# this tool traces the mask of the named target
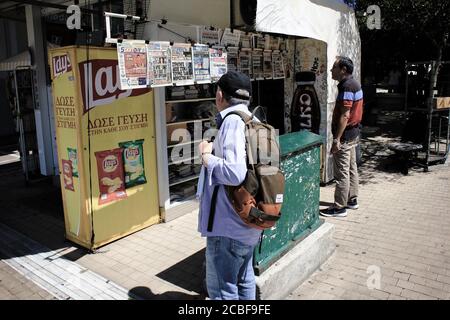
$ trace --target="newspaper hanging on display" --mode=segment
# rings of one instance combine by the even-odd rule
[[[266,48],[266,38],[262,34],[256,33],[258,34],[253,34],[253,48],[264,49]]]
[[[241,48],[251,48],[252,46],[252,42],[253,34],[251,33],[242,33],[240,37],[240,44]]]
[[[171,54],[172,79],[176,86],[185,85],[189,85],[194,84],[194,79],[192,59],[192,49],[190,44],[180,43],[174,43],[172,47]]]
[[[210,68],[210,61],[209,46],[207,45],[197,44],[192,47],[193,57],[194,79],[196,83],[211,83]]]
[[[272,52],[272,59],[273,75],[273,79],[281,79],[285,78],[285,75],[283,62],[283,58],[280,51],[278,50],[276,50]]]
[[[220,32],[219,30],[215,30],[203,29],[201,33],[201,42],[202,44],[206,44],[211,46],[220,44]]]
[[[237,47],[239,46],[239,42],[241,31],[237,30],[233,30],[233,32],[230,28],[226,28],[222,36],[221,43],[219,43],[223,46],[230,46]]]
[[[263,66],[264,78],[267,79],[272,79],[273,75],[272,53],[272,51],[270,50],[264,50],[263,55],[263,59],[264,63]]]
[[[226,52],[222,49],[211,48],[210,50],[209,48],[210,58],[210,67],[211,79],[214,83],[215,82],[219,80],[221,76],[227,72],[227,52]]]
[[[274,50],[279,50],[280,44],[280,38],[273,36],[271,36],[270,39],[269,49]]]
[[[255,49],[252,51],[251,62],[253,63],[251,63],[253,71],[253,78],[257,80],[264,80],[263,63],[264,63],[263,58],[263,53],[262,49]]]
[[[150,42],[147,46],[147,60],[149,64],[149,80],[152,87],[167,86],[172,85],[171,73],[170,68],[170,42]]]
[[[228,47],[227,50],[227,67],[228,71],[238,71],[238,69],[240,70],[238,63],[239,52],[239,48],[237,47]]]
[[[119,66],[120,88],[122,90],[145,88],[149,85],[147,66],[148,68],[147,59],[147,50],[145,42],[146,41],[138,40],[125,41],[117,43],[118,65]]]
[[[242,49],[239,53],[239,66],[238,71],[239,71],[247,75],[252,79],[253,79],[253,74],[251,60],[251,56],[252,52],[251,49]]]

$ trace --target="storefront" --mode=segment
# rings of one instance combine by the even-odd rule
[[[171,83],[135,89],[120,90],[117,48],[65,47],[51,51],[49,61],[52,70],[54,111],[57,135],[59,164],[61,169],[61,188],[63,192],[67,238],[92,249],[155,223],[166,222],[197,209],[198,205],[195,196],[201,164],[197,154],[197,146],[206,132],[215,126],[215,81],[207,76],[200,81],[194,67],[187,82],[171,63]],[[191,45],[202,43],[208,47],[221,46],[227,54],[227,68],[245,72],[252,78],[253,88],[252,108],[260,104],[265,111],[266,120],[282,133],[300,130],[308,130],[321,134],[327,142],[322,150],[322,182],[328,182],[332,175],[329,153],[331,134],[331,118],[336,92],[336,85],[328,71],[337,55],[347,55],[354,59],[357,79],[359,75],[359,38],[353,11],[338,1],[329,1],[325,3],[305,0],[272,4],[267,1],[258,1],[255,31],[233,29],[203,21],[204,15],[195,22],[198,12],[187,17],[184,23],[153,17],[145,25],[142,37],[148,41],[164,41],[172,47],[184,47],[192,56]],[[180,20],[183,16],[173,0],[164,5],[178,15]],[[131,152],[133,168],[130,168],[127,157]],[[191,1],[198,6],[202,1]],[[206,5],[205,11],[214,10]]]
[[[332,138],[331,129],[331,118],[337,92],[336,82],[331,79],[330,67],[338,55],[346,55],[352,58],[355,63],[355,77],[359,80],[360,42],[354,11],[340,1],[305,1],[257,1],[256,22],[256,31],[245,31],[250,27],[244,24],[241,31],[232,30],[235,35],[239,33],[239,45],[225,44],[228,55],[228,69],[233,68],[233,60],[236,59],[237,69],[249,73],[253,81],[253,98],[251,107],[259,105],[263,106],[269,123],[279,130],[280,134],[300,130],[310,130],[323,136],[325,141],[322,151],[321,181],[325,183],[333,179],[332,162],[330,151]],[[171,139],[171,135],[175,129],[184,129],[198,125],[207,128],[214,124],[214,84],[201,90],[197,87],[179,86],[155,88],[155,110],[158,153],[159,195],[160,205],[164,221],[169,221],[198,207],[194,197],[198,175],[199,165],[192,162],[196,152],[196,145],[199,141],[192,137],[188,150],[178,163],[171,162],[171,157],[179,152],[173,145],[176,141]],[[203,22],[204,17],[196,19],[187,12],[183,23],[169,21],[163,24],[159,20],[147,24],[144,30],[144,39],[167,41],[172,43],[185,42],[208,43],[201,38],[205,29],[213,29],[208,25],[192,24]],[[273,72],[269,75],[264,74],[266,52],[281,54],[282,60],[283,77],[275,77]],[[174,18],[181,19],[182,13],[175,9],[172,14]],[[159,14],[167,14],[161,8]],[[193,6],[200,1],[191,1]],[[275,64],[272,60],[272,72]],[[203,9],[208,12],[208,6]]]

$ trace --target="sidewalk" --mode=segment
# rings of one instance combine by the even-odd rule
[[[332,257],[308,280],[290,295],[287,299],[450,299],[450,169],[447,165],[432,166],[427,174],[420,169],[411,170],[408,177],[394,171],[381,170],[386,160],[385,142],[391,138],[375,134],[364,141],[364,163],[361,167],[360,209],[349,213],[346,218],[328,218],[336,227],[334,237],[338,247]],[[205,242],[197,232],[197,211],[192,212],[168,223],[155,225],[100,248],[95,254],[89,254],[84,249],[64,240],[64,227],[60,193],[51,184],[41,182],[25,188],[19,168],[13,166],[0,170],[0,223],[35,241],[40,245],[31,245],[33,254],[27,253],[26,245],[14,253],[16,246],[9,244],[7,254],[1,250],[10,242],[0,237],[0,254],[1,259],[12,258],[26,269],[25,259],[34,259],[34,269],[23,273],[29,277],[41,275],[47,271],[45,262],[51,257],[51,263],[72,263],[72,278],[78,274],[79,280],[74,291],[95,295],[88,281],[82,275],[87,272],[102,286],[109,285],[123,293],[121,298],[166,299],[204,299],[202,292],[202,266]],[[58,296],[53,290],[61,290],[67,282],[63,274],[55,271],[51,275],[56,282],[47,288],[53,295]],[[327,206],[333,199],[334,184],[321,188],[321,206]],[[70,292],[65,292],[67,298],[76,299]],[[33,258],[34,253],[42,258],[38,261]],[[12,272],[11,277],[18,276]]]
[[[290,299],[450,299],[450,167],[441,165],[432,167],[430,172],[417,171],[408,176],[387,176],[377,175],[372,177],[371,181],[361,186],[359,210],[349,210],[349,215],[344,218],[326,218],[336,226],[334,237],[337,247],[332,257],[304,283],[287,298]],[[321,202],[333,202],[333,185],[321,189]]]

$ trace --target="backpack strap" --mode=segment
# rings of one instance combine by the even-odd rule
[[[228,113],[227,113],[223,119],[222,120],[222,124],[225,119],[226,118],[230,115],[234,114],[240,116],[242,120],[246,123],[252,119],[253,118],[253,114],[250,116],[245,113],[246,112],[238,111],[232,111]]]
[[[261,107],[263,106],[258,106],[256,107],[255,107],[252,113],[252,118],[254,118],[256,113],[258,109],[261,109],[263,113],[264,119],[258,119],[263,123],[267,124],[267,116],[263,108]]]
[[[217,197],[219,186],[215,186],[213,192],[211,200],[210,208],[210,212],[208,222],[207,232],[211,232],[213,228],[214,218],[215,214]]]
[[[219,186],[215,186],[213,192],[211,199],[210,210],[208,221],[208,224],[207,231],[210,232],[212,231],[213,227],[214,220],[216,208],[217,196],[219,188]],[[244,123],[251,120],[253,118],[252,117],[241,111],[231,111],[233,112],[229,112],[222,120],[222,124],[223,123],[226,117],[232,114],[236,114],[236,115],[240,116]]]

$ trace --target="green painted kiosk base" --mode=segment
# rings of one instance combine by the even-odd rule
[[[262,300],[279,300],[285,298],[305,281],[313,273],[331,256],[335,249],[335,244],[333,240],[334,225],[326,222],[320,225],[316,230],[300,241],[284,255],[274,263],[260,275],[256,277],[257,299]]]
[[[335,247],[332,237],[334,226],[319,219],[321,148],[323,137],[307,131],[301,131],[280,136],[281,158],[281,168],[285,175],[286,180],[283,206],[281,210],[282,215],[275,227],[264,231],[260,245],[254,251],[254,267],[257,283],[258,295],[260,299],[282,299],[295,289],[331,255]]]

